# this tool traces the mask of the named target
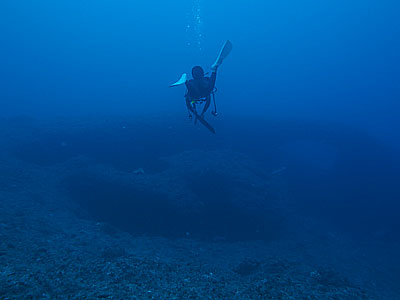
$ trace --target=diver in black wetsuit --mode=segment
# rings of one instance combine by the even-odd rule
[[[212,73],[210,77],[205,77],[203,68],[199,66],[195,66],[192,70],[192,75],[193,79],[186,81],[185,84],[187,88],[187,92],[185,96],[186,100],[186,105],[190,112],[196,115],[196,103],[200,101],[205,101],[205,105],[200,116],[203,117],[205,113],[209,107],[211,102],[211,95],[215,87],[216,77],[216,73],[219,66],[215,66],[212,70]],[[191,117],[191,114],[188,115]]]

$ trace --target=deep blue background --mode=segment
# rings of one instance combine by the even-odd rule
[[[0,91],[2,107],[1,114],[59,114],[139,112],[145,114],[161,111],[177,112],[185,110],[181,100],[182,89],[172,90],[165,88],[196,64],[210,66],[224,40],[229,38],[234,43],[234,52],[221,69],[218,80],[220,105],[225,113],[255,115],[269,117],[327,119],[357,125],[394,139],[399,138],[397,116],[399,110],[400,88],[399,60],[400,46],[400,20],[398,16],[400,5],[397,1],[287,1],[213,1],[209,0],[175,1],[12,1],[6,0],[0,2]],[[193,26],[195,22],[191,9],[200,6],[202,50],[188,44],[188,34],[197,34],[186,30],[188,25]]]

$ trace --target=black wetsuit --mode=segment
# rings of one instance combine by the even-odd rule
[[[210,105],[211,101],[211,94],[214,90],[216,79],[216,71],[213,71],[210,77],[204,77],[200,79],[193,79],[185,82],[187,89],[186,100],[186,104],[190,112],[196,113],[195,108],[195,103],[191,102],[204,98],[206,102],[202,112],[202,116],[206,112]]]

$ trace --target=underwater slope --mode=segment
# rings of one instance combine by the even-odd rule
[[[332,232],[330,228],[303,215],[288,196],[287,173],[273,173],[276,167],[269,169],[250,158],[231,149],[199,149],[196,139],[187,151],[159,150],[152,152],[155,160],[134,160],[129,168],[122,167],[112,159],[103,162],[95,147],[88,151],[60,156],[50,162],[38,160],[40,149],[28,148],[21,154],[22,145],[41,145],[44,154],[48,149],[41,138],[51,133],[53,137],[61,136],[67,131],[91,131],[95,126],[99,135],[108,130],[114,141],[119,127],[99,122],[71,124],[43,123],[33,129],[37,134],[33,136],[28,128],[2,128],[1,142],[4,146],[1,157],[0,216],[1,230],[0,259],[1,263],[0,292],[3,298],[17,299],[41,297],[64,299],[94,299],[111,297],[123,300],[134,295],[140,299],[163,298],[220,299],[280,299],[299,298],[326,299],[330,297],[341,299],[392,299],[397,292],[392,285],[381,283],[388,273],[383,265],[379,269],[365,258],[365,250]],[[63,139],[67,144],[57,144],[62,149],[72,142]],[[175,143],[176,149],[185,147]]]

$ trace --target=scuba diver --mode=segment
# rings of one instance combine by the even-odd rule
[[[185,72],[178,81],[170,86],[171,87],[177,86],[185,84],[187,88],[187,91],[185,95],[186,105],[189,111],[189,119],[194,115],[195,117],[195,122],[198,120],[213,133],[215,133],[215,131],[210,124],[204,120],[204,115],[208,109],[211,103],[211,98],[213,98],[214,106],[213,115],[217,116],[215,97],[215,86],[217,70],[224,60],[232,50],[232,45],[228,39],[224,44],[215,62],[211,67],[212,73],[210,77],[206,77],[203,68],[199,66],[192,67],[192,75],[193,79],[189,80],[187,75]],[[200,115],[197,113],[197,105],[204,104],[204,106]]]
[[[210,77],[205,77],[203,68],[199,66],[192,67],[192,75],[193,79],[184,81],[187,88],[187,90],[185,97],[187,107],[189,111],[189,117],[192,118],[192,114],[196,114],[196,104],[204,102],[204,106],[202,111],[199,117],[204,117],[205,112],[207,111],[211,103],[211,95],[214,96],[214,92],[216,79],[216,73],[219,66],[213,66],[212,73]],[[211,113],[216,116],[217,114],[216,109]]]

